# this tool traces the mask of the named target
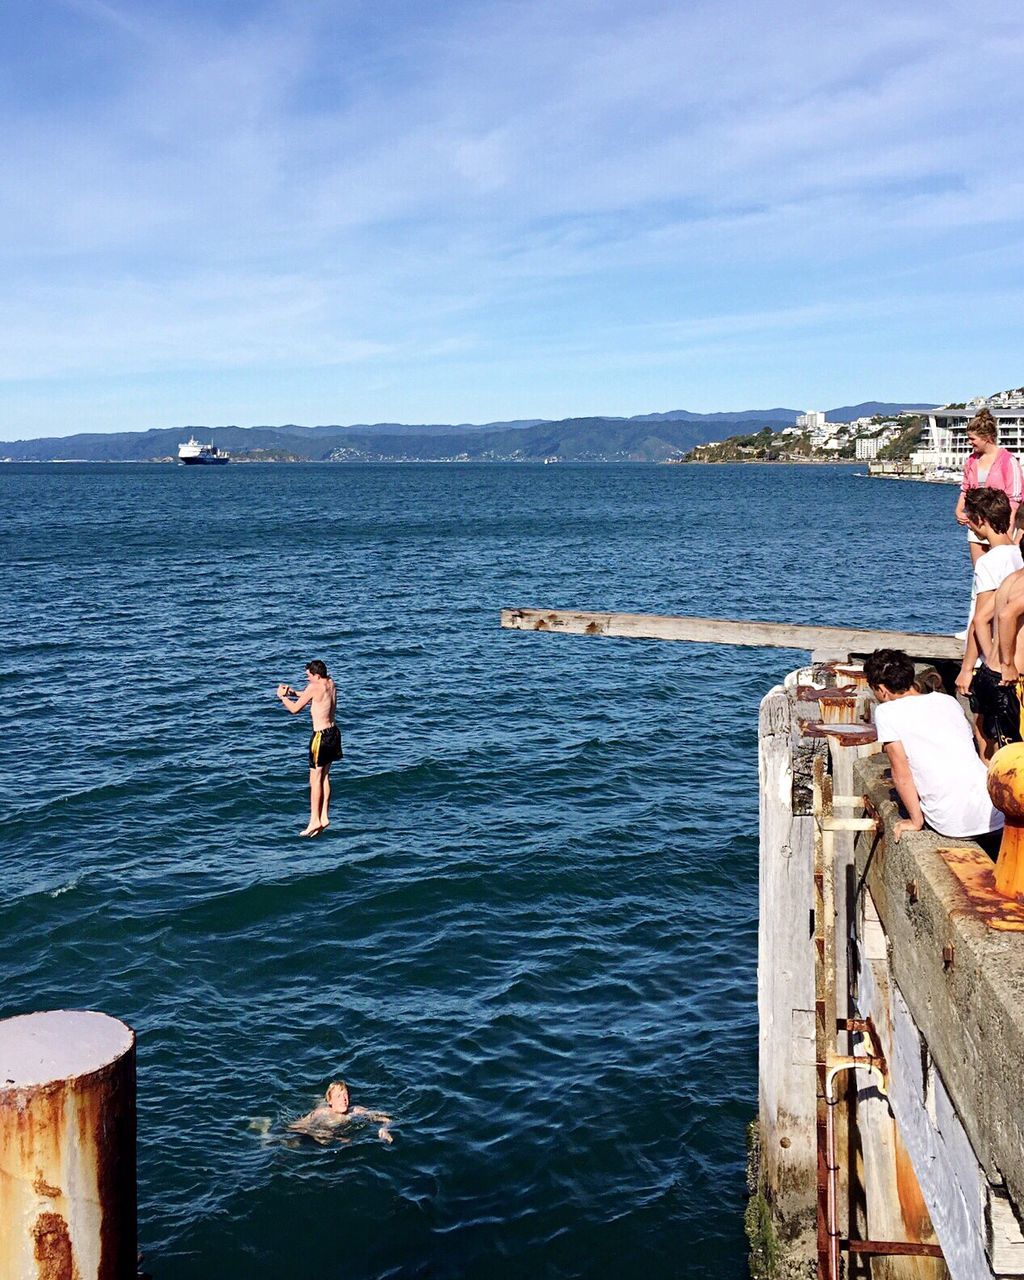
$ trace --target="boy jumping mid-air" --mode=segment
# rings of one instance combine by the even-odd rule
[[[314,660],[307,664],[306,671],[308,682],[306,689],[300,694],[283,683],[278,686],[277,695],[283,706],[294,715],[308,705],[311,713],[313,730],[309,745],[310,816],[308,825],[299,835],[314,838],[330,825],[329,810],[331,791],[329,772],[332,763],[343,756],[339,729],[335,722],[337,692],[335,684],[322,661]]]

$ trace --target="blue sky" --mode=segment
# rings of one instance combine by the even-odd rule
[[[863,399],[955,399],[1024,384],[1024,7],[1011,1],[862,3],[612,0],[353,1],[7,0],[0,8],[0,255],[0,438],[198,424],[466,421],[776,406],[826,407]]]

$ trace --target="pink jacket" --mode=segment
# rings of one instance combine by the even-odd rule
[[[1006,493],[1014,510],[1021,503],[1024,480],[1020,463],[1014,454],[1000,447],[993,461],[985,482],[985,487],[999,489]],[[978,459],[973,453],[967,457],[964,467],[964,475],[961,490],[964,494],[974,488],[981,487],[978,475]]]

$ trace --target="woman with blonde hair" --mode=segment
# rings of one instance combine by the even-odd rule
[[[966,527],[965,496],[972,488],[986,487],[1000,490],[1007,494],[1013,515],[1021,502],[1024,483],[1020,462],[1012,453],[997,444],[997,423],[987,406],[968,423],[967,435],[972,451],[965,462],[963,480],[955,512],[958,523]],[[973,565],[987,549],[988,545],[968,528],[968,543]]]

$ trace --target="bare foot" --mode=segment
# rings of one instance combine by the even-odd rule
[[[319,825],[315,825],[311,823],[303,830],[299,833],[301,837],[314,837],[320,834],[321,828]]]
[[[321,820],[320,825],[320,829],[321,831],[325,830],[330,827],[330,820],[325,818]]]

